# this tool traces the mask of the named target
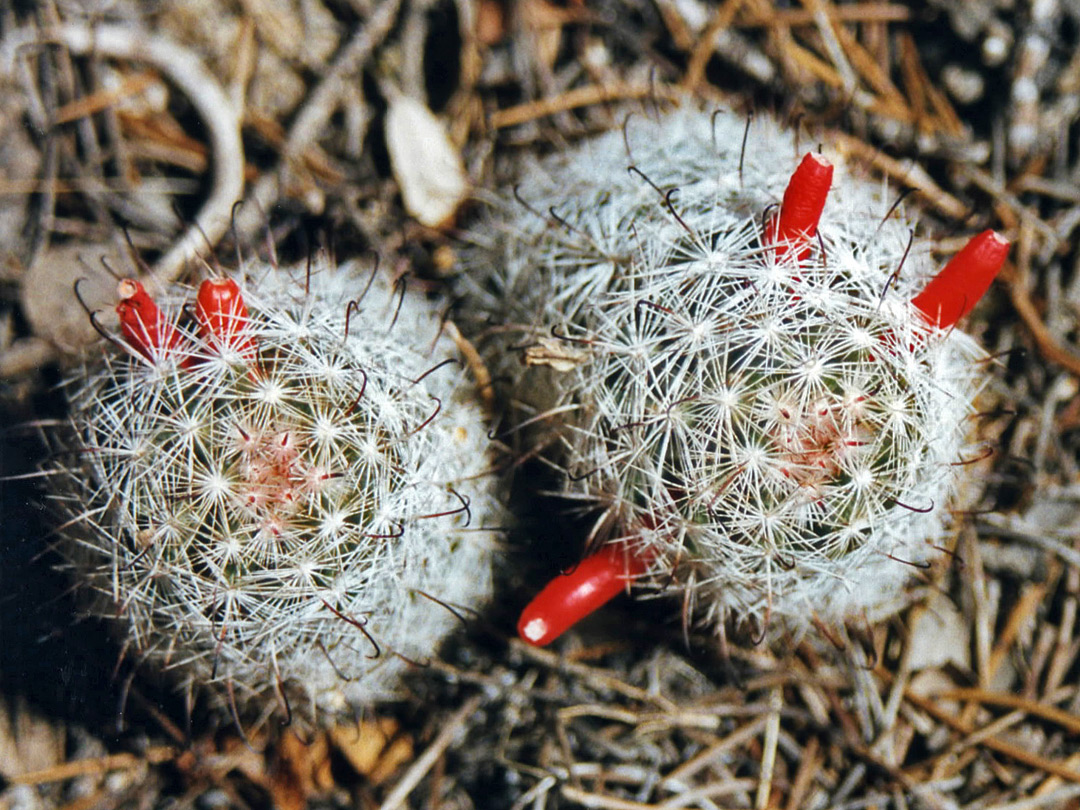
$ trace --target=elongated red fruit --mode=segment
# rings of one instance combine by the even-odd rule
[[[817,228],[833,178],[834,167],[825,157],[809,152],[802,160],[790,179],[784,194],[779,213],[773,222],[767,227],[766,242],[776,245],[776,259],[781,259],[794,250],[799,261],[806,259],[810,252],[809,243],[816,236]]]
[[[203,281],[197,293],[195,315],[203,339],[213,346],[226,347],[238,352],[247,360],[255,360],[255,340],[244,332],[248,323],[248,311],[241,292],[236,282],[229,278],[215,278]]]
[[[1003,265],[1010,246],[1009,240],[992,230],[986,230],[971,239],[912,301],[930,323],[941,328],[948,328],[970,312],[987,290]]]
[[[141,283],[134,279],[126,278],[119,282],[117,292],[120,300],[116,306],[116,311],[119,317],[122,336],[127,343],[145,357],[153,362],[161,359],[179,343],[180,335],[172,323],[168,322],[163,313]]]
[[[628,583],[643,574],[648,566],[648,560],[631,552],[622,543],[612,543],[605,546],[579,563],[571,572],[554,577],[545,587],[524,609],[518,623],[518,634],[524,641],[537,646],[543,646],[551,642],[576,623],[605,604],[625,589]]]

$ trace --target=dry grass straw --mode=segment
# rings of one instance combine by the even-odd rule
[[[562,655],[521,645],[454,664],[433,662],[428,679],[447,682],[444,707],[415,703],[430,719],[408,728],[418,757],[380,785],[365,784],[365,774],[328,770],[336,740],[318,736],[290,749],[278,734],[253,736],[254,752],[228,733],[189,741],[169,719],[144,712],[151,735],[174,736],[172,744],[66,762],[8,777],[11,784],[36,786],[82,778],[94,802],[119,803],[104,774],[128,773],[124,797],[167,788],[148,775],[167,764],[178,777],[187,801],[213,790],[242,806],[250,790],[291,809],[316,799],[375,807],[488,807],[484,777],[495,780],[513,809],[578,807],[624,810],[650,808],[1033,808],[1074,806],[1080,793],[1079,533],[1054,531],[1075,524],[1079,491],[1073,439],[1065,446],[1061,433],[1078,428],[1076,273],[1070,240],[1080,222],[1080,202],[1067,164],[1047,151],[1011,163],[999,138],[976,166],[982,146],[924,64],[906,3],[806,1],[798,8],[779,8],[769,0],[722,0],[701,23],[672,0],[655,0],[665,31],[636,31],[608,18],[551,17],[566,51],[537,46],[537,31],[512,32],[490,0],[455,0],[458,20],[486,20],[488,44],[464,29],[458,89],[446,106],[452,132],[469,141],[474,176],[490,178],[494,165],[489,138],[518,147],[618,124],[613,105],[633,100],[647,110],[687,89],[712,100],[724,97],[712,83],[720,63],[754,91],[769,71],[795,125],[833,140],[902,191],[912,191],[949,231],[996,225],[1017,242],[993,326],[975,321],[996,352],[1031,347],[1026,368],[999,370],[995,392],[1003,406],[985,427],[1003,438],[986,506],[1009,502],[1043,511],[972,515],[950,566],[929,573],[923,585],[932,600],[883,625],[843,637],[821,635],[784,650],[695,638],[694,655],[680,652],[677,638],[596,647],[572,638]],[[262,44],[245,18],[236,75],[224,79],[250,138],[270,147],[276,160],[244,167],[249,204],[237,221],[243,242],[262,228],[264,212],[284,198],[317,188],[323,202],[378,197],[377,213],[346,207],[354,227],[387,259],[399,255],[408,233],[385,176],[348,169],[341,138],[327,136],[336,119],[367,121],[368,102],[343,87],[384,60],[423,60],[423,53],[402,51],[395,27],[414,4],[382,0],[344,41],[285,122],[245,106],[244,84]],[[57,148],[73,162],[55,162],[30,186],[5,183],[8,195],[34,189],[46,202],[39,226],[51,233],[94,237],[99,219],[57,201],[81,193],[92,211],[116,212],[115,195],[157,178],[168,191],[188,190],[171,167],[209,183],[220,162],[207,160],[215,145],[163,112],[116,112],[116,102],[169,75],[167,66],[122,62],[117,85],[75,87],[75,69],[61,48],[55,80],[30,92],[29,115],[48,120]],[[580,65],[584,32],[622,35],[623,56]],[[482,71],[484,53],[491,69],[502,57],[520,101],[500,106]],[[130,224],[136,244],[152,243],[175,223]],[[930,147],[932,172],[913,159],[915,140]],[[898,133],[899,147],[886,152],[874,132]],[[100,152],[108,152],[118,175],[103,176]],[[668,55],[658,56],[648,37],[665,39]],[[1018,475],[1008,458],[1034,459]],[[187,44],[215,59],[209,42]],[[410,25],[426,26],[432,17],[414,14]],[[441,235],[425,232],[429,245],[445,245]],[[627,30],[646,44],[627,46]],[[61,804],[71,791],[46,794]]]

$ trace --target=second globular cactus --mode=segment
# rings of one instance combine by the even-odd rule
[[[1005,258],[1008,244],[992,231],[981,234],[936,278],[928,241],[913,238],[912,225],[883,184],[857,178],[821,155],[799,156],[794,139],[769,120],[755,120],[744,140],[744,120],[733,114],[683,109],[657,118],[630,115],[623,128],[532,165],[475,230],[467,257],[482,307],[501,324],[489,357],[511,384],[517,419],[564,472],[565,496],[594,510],[587,557],[571,573],[556,578],[523,615],[519,630],[527,641],[546,644],[582,615],[633,583],[635,592],[679,594],[687,614],[713,625],[728,621],[801,632],[810,625],[876,617],[898,606],[913,573],[947,543],[953,520],[949,511],[968,464],[982,453],[971,441],[974,399],[982,384],[986,356],[954,323],[975,305]]]
[[[85,366],[70,382],[71,424],[52,472],[56,500],[67,517],[60,548],[95,613],[117,624],[126,652],[168,670],[183,687],[243,715],[280,707],[284,715],[348,712],[399,693],[402,671],[429,659],[447,634],[490,596],[494,538],[488,527],[501,522],[486,431],[472,384],[434,304],[353,265],[289,271],[266,268],[204,282],[197,292],[184,288],[154,298],[132,279],[120,283],[120,331],[113,348]]]

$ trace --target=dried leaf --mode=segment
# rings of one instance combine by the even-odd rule
[[[912,671],[941,667],[950,663],[965,669],[970,666],[969,645],[969,626],[959,610],[947,596],[936,594],[917,618],[911,630],[912,647],[909,665]]]
[[[66,732],[64,727],[37,715],[20,696],[0,703],[0,775],[8,778],[28,772],[42,770],[58,765],[64,761]],[[1,799],[0,806],[5,806]]]
[[[357,725],[339,725],[329,729],[329,736],[334,745],[346,758],[357,772],[366,777],[373,784],[378,785],[393,773],[399,766],[413,757],[413,746],[410,738],[399,734],[398,724],[391,718],[360,721]]]
[[[422,103],[401,94],[393,94],[386,117],[385,134],[393,172],[400,188],[406,210],[422,224],[431,227],[450,225],[456,211],[468,192],[469,184],[460,154],[450,141],[443,123]]]
[[[481,0],[477,8],[477,20],[475,28],[478,41],[482,44],[489,47],[498,44],[505,36],[507,32],[506,15],[503,5],[497,0]]]
[[[563,342],[550,338],[540,337],[536,345],[526,347],[524,355],[524,361],[527,366],[548,366],[559,372],[567,372],[587,361],[587,355],[569,347]]]
[[[277,760],[272,773],[270,786],[274,801],[274,806],[283,810],[301,810],[308,806],[310,798],[329,789],[334,784],[330,771],[329,747],[325,735],[317,735],[311,742],[303,741],[293,733],[285,733],[277,749]]]
[[[522,0],[519,5],[522,27],[532,38],[536,62],[549,72],[553,70],[562,43],[564,26],[587,19],[581,12],[581,4],[576,2],[568,4],[568,8],[543,0]]]
[[[116,281],[107,272],[105,265],[123,270],[128,267],[125,257],[107,245],[98,246],[77,242],[48,248],[41,253],[24,278],[22,289],[23,310],[35,334],[46,339],[66,352],[77,352],[100,338],[93,328],[88,312],[79,301],[74,287],[78,283],[78,292],[89,311],[99,310],[101,322],[108,323],[115,300]]]

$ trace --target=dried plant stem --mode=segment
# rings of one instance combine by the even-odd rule
[[[744,0],[726,0],[715,12],[712,19],[693,48],[685,75],[681,85],[689,90],[695,89],[703,79],[706,65],[715,50],[716,37],[720,32],[729,27],[743,4]]]
[[[1080,795],[1080,785],[1071,785],[1029,798],[1003,804],[997,804],[993,806],[993,810],[1038,810],[1045,807],[1065,807],[1070,806],[1070,801]]]
[[[985,515],[980,518],[980,522],[1005,538],[1018,540],[1049,551],[1071,565],[1080,567],[1080,552],[1062,540],[1075,541],[1076,530],[1050,530],[1025,523],[1014,516]]]
[[[819,742],[817,737],[811,737],[802,751],[798,769],[792,782],[785,810],[797,810],[804,805],[804,801],[818,771],[822,764],[823,759],[819,752]]]
[[[1072,782],[1080,782],[1080,771],[1060,762],[1046,758],[1027,749],[995,737],[990,737],[980,741],[982,746],[1029,766],[1058,776]],[[905,695],[907,701],[928,714],[961,734],[970,735],[975,733],[976,729],[956,716],[940,707],[933,699],[920,696],[909,690]]]
[[[1031,228],[1022,221],[1019,232],[1017,262],[1006,276],[1011,302],[1030,332],[1041,354],[1049,361],[1057,364],[1076,375],[1080,375],[1080,355],[1062,345],[1045,324],[1028,291],[1030,275],[1031,245],[1032,236]]]
[[[843,47],[842,47],[833,24],[826,11],[832,5],[825,0],[806,0],[805,4],[812,13],[815,25],[821,37],[825,50],[842,80],[842,85],[847,93],[853,93],[857,85],[857,78]]]
[[[127,98],[138,95],[154,84],[157,78],[150,72],[140,72],[124,77],[116,87],[96,91],[67,103],[56,111],[53,122],[58,125],[79,119],[101,112]]]
[[[141,756],[125,752],[101,757],[76,760],[52,767],[7,777],[8,781],[14,784],[37,785],[60,781],[91,774],[103,774],[110,771],[135,769],[172,760],[177,757],[178,751],[170,746],[158,746],[149,749]]]
[[[550,668],[570,672],[591,685],[612,690],[628,698],[650,704],[655,704],[668,711],[677,711],[677,706],[662,696],[631,685],[609,672],[582,664],[569,661],[555,653],[526,644],[517,639],[513,639],[510,644],[515,652]]]
[[[449,320],[444,323],[443,329],[455,343],[473,377],[478,394],[487,414],[491,416],[495,411],[495,398],[494,387],[491,376],[483,359],[471,341],[464,337],[454,322]]]
[[[933,694],[935,698],[943,700],[958,700],[1021,710],[1024,713],[1057,724],[1070,733],[1080,735],[1080,716],[1056,708],[1044,702],[1032,700],[1016,694],[998,692],[977,688],[957,688]]]
[[[568,800],[576,803],[583,807],[598,810],[654,810],[658,805],[643,803],[631,800],[622,799],[608,795],[589,792],[570,785],[562,785],[561,794]]]
[[[945,191],[917,164],[904,162],[893,158],[852,136],[837,132],[829,132],[829,138],[835,141],[845,151],[866,162],[887,176],[901,187],[913,189],[921,194],[932,207],[948,217],[959,220],[965,219],[970,212],[967,206],[957,198]]]
[[[771,689],[769,695],[770,710],[765,728],[761,768],[755,801],[755,807],[759,810],[764,810],[769,805],[780,727],[780,714],[783,707],[783,693],[781,687],[777,686]]]
[[[990,654],[987,667],[987,679],[992,682],[1006,658],[1021,629],[1030,621],[1042,604],[1048,592],[1048,587],[1044,584],[1035,584],[1023,592],[1019,600],[1010,614],[1003,630],[998,634],[996,642]],[[1080,718],[1077,723],[1080,729]]]
[[[592,85],[574,89],[552,98],[537,100],[495,112],[489,119],[489,125],[493,130],[517,125],[573,109],[600,103],[653,97],[665,100],[677,100],[683,98],[683,94],[676,88],[667,84],[657,82],[652,84],[618,83],[603,85]]]
[[[985,171],[974,166],[964,165],[960,167],[962,175],[983,191],[992,196],[996,202],[1005,206],[1011,215],[1038,232],[1042,238],[1043,250],[1051,252],[1057,249],[1059,239],[1054,227],[1045,221],[1033,210],[1021,202],[1009,188]]]
[[[277,168],[263,176],[254,186],[245,199],[254,205],[248,205],[238,214],[236,226],[241,238],[248,238],[264,225],[265,213],[277,199],[284,184],[284,174],[316,140],[340,102],[344,80],[359,70],[389,33],[397,17],[401,0],[384,0],[367,19],[365,25],[357,31],[331,64],[316,88],[308,95],[298,111],[281,151],[281,159]]]
[[[437,736],[423,753],[416,759],[387,796],[379,810],[398,810],[404,806],[410,794],[454,741],[455,737],[462,731],[472,714],[477,710],[484,699],[482,695],[475,695],[463,704],[445,723]]]
[[[902,22],[911,19],[912,10],[905,5],[884,3],[858,3],[841,6],[830,5],[826,10],[826,17],[830,20],[838,22],[862,22],[867,23]],[[761,10],[755,10],[732,25],[737,28],[746,28],[778,26],[796,28],[815,24],[814,12],[807,9],[777,9],[768,7]]]
[[[819,25],[828,24],[836,37],[843,52],[860,75],[887,103],[892,105],[904,115],[909,115],[907,102],[889,77],[887,72],[859,42],[851,31],[845,25],[840,25],[834,13],[837,9],[831,4],[824,4],[819,13],[815,12]]]
[[[763,715],[738,728],[733,732],[707,748],[671,772],[659,783],[659,787],[665,787],[677,783],[686,783],[699,771],[709,766],[717,759],[751,739],[762,733],[768,724],[770,719],[768,715]]]

